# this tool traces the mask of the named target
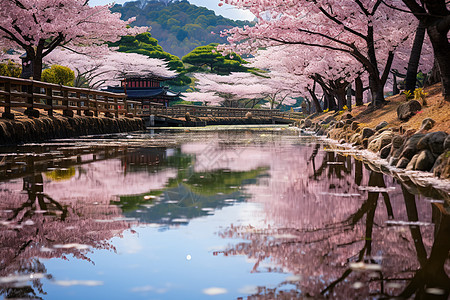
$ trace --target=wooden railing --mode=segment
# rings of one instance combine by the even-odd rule
[[[278,110],[262,109],[258,109],[236,108],[204,106],[188,105],[175,105],[171,107],[165,107],[164,105],[156,103],[150,103],[149,108],[142,111],[144,115],[151,115],[168,116],[176,118],[182,118],[186,116],[186,113],[193,117],[212,117],[241,118],[245,118],[250,111],[252,117],[270,118],[277,117],[283,118],[300,117],[301,114],[293,112],[282,112]]]
[[[129,116],[141,114],[142,102],[126,100],[126,95],[82,88],[77,88],[59,85],[32,80],[0,76],[0,107],[4,107],[3,118],[15,118],[11,111],[11,107],[26,108],[24,113],[31,116],[38,117],[40,113],[35,108],[47,110],[49,116],[53,116],[54,110],[62,110],[63,114],[67,116],[73,116],[75,110],[78,116],[83,113],[87,116],[97,116],[101,113],[108,117],[124,115]]]

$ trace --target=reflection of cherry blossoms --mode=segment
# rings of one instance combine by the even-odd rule
[[[43,295],[41,278],[51,278],[40,260],[54,258],[68,259],[72,257],[92,262],[88,255],[94,249],[116,250],[109,240],[113,237],[119,236],[132,225],[133,221],[125,218],[119,206],[111,204],[111,200],[115,200],[115,195],[139,193],[163,187],[175,173],[169,170],[160,172],[159,176],[146,172],[124,173],[125,167],[119,159],[111,159],[106,161],[99,161],[77,167],[77,170],[65,178],[56,176],[52,172],[38,173],[19,179],[0,183],[0,245],[0,258],[2,265],[0,272],[0,294],[22,298],[32,296],[37,298],[35,290]],[[27,283],[31,281],[34,289]]]
[[[232,226],[219,234],[223,237],[231,237],[246,240],[224,251],[223,255],[247,255],[254,263],[253,272],[291,272],[297,276],[281,283],[277,289],[260,288],[257,297],[272,297],[279,296],[294,285],[291,296],[302,296],[351,298],[386,297],[400,295],[410,282],[417,281],[415,289],[435,287],[437,292],[447,294],[442,283],[449,279],[442,274],[427,282],[423,279],[412,280],[420,268],[425,273],[431,270],[450,269],[448,262],[444,265],[450,249],[439,247],[445,253],[442,261],[442,253],[430,255],[438,241],[438,228],[446,228],[445,218],[437,219],[440,214],[436,207],[423,199],[417,199],[404,188],[382,175],[363,168],[362,162],[354,161],[350,157],[338,156],[331,152],[322,152],[317,148],[299,146],[286,149],[285,153],[277,152],[274,160],[270,161],[270,177],[265,178],[258,184],[247,189],[253,201],[264,204],[269,226],[263,229],[254,227],[250,224],[246,226]],[[410,228],[396,225],[394,221],[406,221]],[[442,264],[439,268],[439,258]]]

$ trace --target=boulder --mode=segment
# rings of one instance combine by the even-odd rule
[[[383,147],[380,151],[380,158],[385,159],[389,156],[392,146],[392,143],[389,144]]]
[[[360,123],[356,121],[353,121],[351,124],[351,129],[352,131],[356,131],[358,128]]]
[[[424,151],[421,151],[417,158],[417,159],[414,170],[427,171],[431,170],[435,162],[435,158],[431,152],[432,151],[426,150],[422,150]]]
[[[404,143],[404,139],[405,140],[402,136],[396,135],[392,138],[392,144],[393,148],[396,148],[397,149],[402,147]]]
[[[448,135],[446,139],[445,139],[443,147],[444,147],[444,150],[446,150],[450,149],[450,134],[449,137]]]
[[[408,159],[409,160],[418,152],[417,145],[420,139],[426,135],[422,134],[414,134],[406,141],[403,147],[403,149],[400,155],[400,157],[404,157]]]
[[[361,137],[363,138],[361,139],[365,139],[370,137],[375,134],[375,131],[373,129],[366,127],[364,128],[363,128]]]
[[[381,150],[382,148],[391,143],[393,136],[394,138],[394,133],[390,131],[385,131],[383,132],[371,141],[369,142],[368,149],[373,152],[377,152]]]
[[[419,131],[424,132],[422,131],[427,131],[429,130],[434,126],[435,122],[434,120],[430,118],[427,118],[422,121],[421,127]]]
[[[398,106],[397,110],[397,114],[398,118],[402,121],[406,121],[410,118],[416,114],[416,112],[420,111],[422,108],[421,104],[417,101],[415,100],[411,100]]]
[[[417,149],[420,150],[426,150],[424,149],[430,150],[433,154],[437,156],[443,153],[444,151],[444,143],[446,139],[448,136],[448,134],[442,131],[438,131],[440,132],[434,132],[426,134],[423,138],[420,139],[417,145]]]
[[[378,131],[383,128],[387,126],[389,124],[385,121],[383,121],[377,125],[375,129],[377,131]]]
[[[321,123],[322,124],[327,124],[333,121],[337,121],[336,120],[333,116],[328,116],[328,117],[324,119]]]
[[[396,165],[397,168],[406,168],[408,164],[411,161],[407,158],[405,157],[401,157],[403,158],[399,159]]]
[[[419,154],[415,154],[412,158],[408,164],[405,169],[408,170],[415,170],[415,166],[418,158],[419,156]]]
[[[344,127],[345,123],[342,121],[338,121],[336,124],[336,128],[340,128]]]
[[[450,177],[450,151],[445,151],[447,152],[442,153],[436,160],[432,168],[432,171],[436,177],[439,177],[443,179],[449,179]]]
[[[351,119],[354,117],[349,113],[345,113],[347,114],[344,114],[341,120],[344,120]]]
[[[363,139],[362,140],[362,145],[364,148],[365,149],[369,148],[368,147],[368,143],[369,145],[368,140],[369,139],[365,138]]]
[[[391,150],[389,154],[389,157],[393,158],[397,158],[401,156],[400,155],[403,149],[403,146],[405,138],[401,136],[397,135],[394,135],[393,139],[392,137],[391,146],[392,144]],[[392,162],[391,165],[393,165]]]

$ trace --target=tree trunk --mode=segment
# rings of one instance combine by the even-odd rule
[[[338,104],[338,110],[340,111],[342,110],[344,105],[346,105],[346,91],[345,86],[344,88],[340,88],[335,91],[336,96]]]
[[[333,110],[338,111],[338,106],[336,104],[333,96],[327,92],[323,92],[325,93],[324,100],[327,104],[327,106],[330,111]]]
[[[432,85],[437,83],[441,81],[440,71],[439,70],[439,66],[435,58],[433,65],[430,75],[427,79],[426,85]]]
[[[314,102],[315,110],[316,112],[321,113],[323,112],[322,107],[321,109],[320,103],[317,97],[313,91],[309,89],[308,90],[312,98],[313,104]]]
[[[41,81],[42,71],[43,64],[42,63],[42,57],[37,55],[33,61],[32,60],[33,68],[33,80]]]
[[[417,72],[420,60],[422,48],[425,36],[425,30],[426,30],[424,22],[420,21],[418,26],[416,32],[411,52],[409,60],[408,65],[405,82],[405,90],[413,92],[416,87],[417,76]]]
[[[357,77],[355,80],[355,98],[356,106],[360,106],[363,105],[363,83],[360,77]]]
[[[397,78],[396,74],[392,73],[393,77],[393,95],[396,95],[400,93],[398,86],[397,79]]]
[[[346,89],[346,104],[350,113],[352,110],[352,88],[351,84],[349,84]]]
[[[441,81],[443,86],[443,96],[446,101],[450,101],[450,48],[450,44],[447,35],[448,31],[443,34],[443,32],[439,31],[436,25],[428,26],[427,31],[434,50],[435,59],[439,65],[439,69],[441,77]]]

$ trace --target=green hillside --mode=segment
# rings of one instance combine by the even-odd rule
[[[215,15],[214,11],[205,8],[191,5],[187,0],[166,3],[158,1],[148,1],[143,9],[140,1],[131,2],[127,2],[123,5],[117,4],[110,9],[114,12],[118,12],[122,14],[122,19],[127,19],[131,17],[136,17],[136,21],[131,25],[144,26],[150,26],[152,36],[157,40],[164,50],[179,57],[184,56],[195,48],[213,43],[225,43],[226,39],[220,36],[220,31],[229,28],[237,26],[251,25],[251,23],[246,21],[236,21]]]

